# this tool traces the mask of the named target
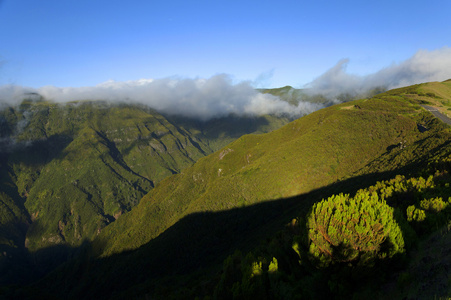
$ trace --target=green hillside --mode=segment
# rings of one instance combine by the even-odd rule
[[[107,223],[112,214],[98,216],[107,225],[99,231],[94,225],[93,241],[71,245],[70,252],[80,254],[34,285],[21,289],[8,287],[3,290],[4,295],[22,298],[32,295],[43,298],[136,298],[154,297],[163,299],[196,297],[236,299],[339,298],[376,296],[381,286],[402,298],[408,292],[409,280],[420,280],[421,276],[414,270],[409,278],[410,262],[421,258],[423,239],[449,222],[449,159],[451,152],[449,127],[420,106],[426,104],[447,110],[451,96],[449,82],[428,83],[390,91],[373,97],[332,106],[303,117],[269,133],[245,135],[174,175],[161,180],[149,180],[156,185],[128,212],[113,222]],[[99,151],[83,147],[86,158],[97,155],[131,183],[124,165],[133,170],[128,152],[116,145],[121,157],[112,155],[106,139],[96,132],[104,132],[95,127],[86,129],[85,139]],[[211,145],[220,145],[200,138],[205,132],[186,120],[178,119],[178,130],[189,133],[205,154]],[[323,231],[322,218],[330,218],[334,224],[345,223],[349,231],[336,235],[340,227],[330,226],[329,239],[323,239],[314,234]],[[36,254],[60,253],[62,248],[57,245],[38,250]],[[373,230],[372,239],[364,243],[358,238],[363,230]],[[218,124],[217,131],[210,131],[211,137],[227,136],[228,131]],[[446,296],[447,290],[430,288],[425,295]],[[121,199],[139,192],[130,188],[113,199]],[[58,221],[56,230],[81,227]],[[360,210],[373,217],[367,221],[358,217]],[[26,200],[25,205],[31,219],[36,217]],[[90,183],[88,170],[86,183],[79,179],[73,187]],[[344,235],[353,241],[354,251],[350,248],[348,240],[339,240]],[[394,234],[383,233],[386,225]],[[22,179],[14,182],[19,189]],[[66,214],[66,220],[71,220],[72,214]],[[96,160],[95,170],[102,165]],[[341,204],[332,209],[334,201]],[[262,121],[261,126],[272,122]],[[39,169],[38,180],[43,172]]]
[[[105,102],[78,102],[59,104],[44,101],[40,99],[24,100],[19,106],[6,108],[0,111],[0,205],[0,251],[0,268],[7,270],[14,269],[18,261],[37,262],[44,273],[68,258],[70,249],[96,237],[102,230],[132,208],[161,180],[191,165],[196,161],[246,133],[255,132],[266,132],[287,123],[289,119],[274,116],[250,117],[227,117],[204,122],[161,115],[155,111],[141,105],[109,104]],[[52,253],[43,255],[41,250],[51,246],[61,246],[67,254],[61,255]],[[0,278],[10,283],[12,277],[4,275]],[[31,259],[27,253],[34,253]]]
[[[441,143],[445,142],[445,138],[437,140],[437,133],[444,134],[448,131],[419,106],[404,99],[400,96],[382,95],[368,100],[360,100],[326,108],[299,119],[269,134],[244,136],[214,154],[200,160],[192,167],[185,169],[182,173],[164,180],[157,188],[143,198],[138,207],[125,217],[103,231],[97,240],[103,247],[101,251],[106,255],[136,248],[152,239],[186,215],[197,212],[218,211],[250,205],[267,200],[290,197],[311,191],[354,176],[395,170],[424,158]],[[420,122],[431,129],[422,133],[417,128]],[[403,143],[407,146],[400,150],[399,143]],[[373,166],[379,159],[389,163],[378,162],[377,166]],[[143,220],[151,220],[153,227]]]
[[[159,114],[129,106],[109,106],[105,104],[77,103],[62,106],[45,102],[33,103],[24,103],[16,110],[3,111],[5,120],[16,118],[17,122],[10,125],[15,130],[21,122],[26,126],[14,136],[15,148],[5,154],[18,193],[25,201],[25,206],[32,220],[31,226],[27,233],[26,247],[35,250],[45,245],[66,242],[73,244],[79,244],[83,238],[91,239],[105,226],[123,213],[129,210],[161,179],[180,170],[211,151],[208,147],[191,139],[190,134],[174,126]]]
[[[21,198],[17,194],[16,186],[9,176],[10,169],[4,160],[0,160],[0,184],[2,188],[0,192],[0,271],[0,282],[15,282],[20,281],[16,274],[17,268],[22,272],[26,272],[29,267],[23,259],[24,254],[22,248],[17,245],[23,245],[30,218]],[[12,267],[11,262],[15,261],[15,267]]]
[[[356,291],[361,296],[383,283],[387,269],[397,272],[406,266],[406,260],[416,240],[446,223],[449,156],[451,152],[449,127],[424,110],[419,104],[434,104],[436,96],[424,93],[428,83],[387,92],[374,97],[333,106],[308,115],[268,134],[244,136],[175,175],[163,180],[128,213],[105,228],[87,249],[86,255],[64,266],[31,289],[40,289],[44,295],[69,295],[74,298],[87,294],[100,298],[118,298],[149,295],[178,298],[211,295],[219,298],[268,296],[282,299],[297,292],[305,298],[329,297],[333,294],[344,297]],[[392,227],[402,231],[402,241],[395,237],[397,248],[384,244],[387,252],[370,252],[379,247],[362,247],[367,259],[354,261],[355,254],[348,259],[333,260],[323,269],[318,269],[316,260],[310,257],[305,227],[312,205],[335,194],[350,193],[344,199],[368,199],[368,193],[377,193],[386,203],[381,209],[384,217],[397,220]],[[84,279],[76,282],[66,281],[74,275]],[[280,270],[278,278],[271,278],[270,271]],[[445,217],[433,217],[435,213],[444,210]],[[353,289],[353,283],[364,285],[359,291]],[[343,247],[340,256],[346,257],[348,251]],[[361,281],[355,281],[356,274],[363,274]],[[437,176],[427,180],[417,176]],[[396,178],[383,184],[377,181]],[[303,261],[301,269],[294,267]],[[385,224],[385,219],[374,220]],[[224,269],[219,268],[224,260]],[[438,85],[449,86],[447,82]]]

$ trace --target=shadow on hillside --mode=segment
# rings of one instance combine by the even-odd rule
[[[22,163],[28,166],[36,166],[43,165],[46,163],[59,156],[63,151],[73,140],[69,135],[56,134],[45,139],[29,141],[14,142],[14,145],[9,145],[8,151],[0,152],[0,159],[7,159],[14,163]]]
[[[210,278],[220,270],[223,260],[237,249],[245,253],[266,241],[294,218],[306,215],[313,204],[328,196],[342,192],[353,194],[359,189],[373,184],[377,181],[393,177],[396,174],[406,174],[410,168],[408,167],[401,170],[355,177],[291,198],[269,201],[246,207],[217,212],[195,213],[184,217],[157,237],[138,249],[98,259],[89,259],[90,243],[85,243],[82,248],[52,247],[41,250],[42,254],[57,255],[60,250],[71,250],[67,258],[74,257],[75,253],[86,253],[61,266],[43,280],[21,291],[25,293],[40,291],[44,298],[50,295],[63,298],[101,298],[118,298],[142,295],[166,288],[179,288],[190,283],[185,282],[194,278]]]
[[[223,139],[226,138],[233,138],[235,139],[244,135],[260,131],[267,126],[271,125],[269,121],[264,117],[248,116],[237,116],[231,115],[229,116],[216,118],[205,121],[200,121],[178,116],[171,116],[169,119],[173,125],[180,129],[181,127],[189,130],[193,128],[200,131],[209,140],[215,140],[219,138]],[[199,138],[203,138],[198,136],[197,136]]]
[[[90,248],[90,243],[86,241],[82,242],[80,246],[76,247],[72,247],[68,245],[57,245],[41,249],[31,253],[25,246],[25,241],[28,224],[17,220],[0,224],[0,260],[0,296],[2,295],[1,288],[3,286],[14,284],[15,285],[28,284],[41,278],[61,265],[80,256],[83,251]]]
[[[28,284],[41,278],[64,263],[78,257],[82,250],[88,247],[89,243],[85,242],[79,247],[72,247],[65,245],[58,245],[42,249],[31,253],[24,246],[25,235],[20,236],[14,236],[16,242],[19,238],[22,243],[10,244],[0,244],[0,286]],[[14,224],[8,224],[0,227],[0,231],[6,229],[13,229]],[[0,288],[0,296],[2,295]]]

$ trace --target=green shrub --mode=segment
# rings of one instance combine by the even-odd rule
[[[437,213],[441,211],[446,208],[449,204],[449,202],[445,202],[441,197],[437,197],[435,198],[429,199],[425,199],[420,202],[420,206],[425,210]]]
[[[268,273],[275,276],[277,272],[277,259],[273,258],[273,261],[268,265],[267,261],[263,258],[255,258],[252,253],[248,253],[245,257],[237,250],[233,255],[228,257],[224,262],[222,275],[215,289],[215,293],[214,298],[219,299],[267,299],[268,290],[267,289],[269,285],[268,278]]]
[[[318,262],[322,266],[327,266],[331,263],[338,262],[344,262],[363,266],[372,264],[378,258],[393,257],[396,253],[404,253],[404,242],[401,230],[393,217],[393,208],[389,207],[385,202],[380,200],[377,194],[360,191],[354,198],[341,194],[333,196],[314,205],[308,219],[310,246],[310,253]]]
[[[425,220],[426,219],[426,215],[424,210],[416,208],[414,207],[416,206],[412,205],[407,208],[407,220],[410,222],[415,221],[420,222]]]

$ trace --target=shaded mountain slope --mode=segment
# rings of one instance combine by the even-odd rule
[[[181,128],[187,131],[194,137],[206,144],[213,152],[222,148],[245,134],[251,133],[256,134],[267,133],[279,128],[293,120],[292,118],[281,115],[250,116],[246,117],[233,115],[212,119],[205,121],[198,121],[184,117],[178,116],[167,116],[167,119]]]
[[[19,276],[16,270],[19,269],[26,274],[26,270],[29,266],[22,260],[24,253],[23,247],[19,247],[16,245],[23,245],[28,225],[30,222],[30,217],[24,205],[23,199],[17,195],[17,187],[8,174],[11,172],[4,160],[0,160],[0,184],[2,188],[0,192],[0,276],[0,282],[15,283],[22,282],[21,278],[28,277],[23,275]]]
[[[211,150],[206,146],[191,140],[190,134],[179,129],[157,113],[130,106],[111,106],[99,103],[75,103],[64,106],[42,102],[34,103],[24,103],[16,110],[5,111],[4,119],[17,119],[17,123],[11,122],[12,133],[4,138],[7,148],[2,154],[11,169],[11,177],[17,186],[18,195],[26,199],[25,206],[33,221],[32,225],[27,234],[27,248],[36,249],[46,244],[65,242],[76,244],[84,238],[91,238],[110,222],[133,207],[159,180],[191,164]]]

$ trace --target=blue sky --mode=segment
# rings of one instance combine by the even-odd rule
[[[348,58],[347,71],[352,74],[366,75],[410,58],[420,50],[434,50],[450,46],[451,26],[448,21],[451,10],[451,1],[283,1],[233,1],[212,0],[208,1],[158,1],[10,0],[0,0],[0,85],[11,84],[37,88],[42,86],[73,87],[92,86],[110,80],[120,81],[177,76],[185,78],[208,78],[221,73],[230,74],[235,81],[250,80],[257,87],[277,87],[287,85],[302,87],[324,73],[344,58]]]

